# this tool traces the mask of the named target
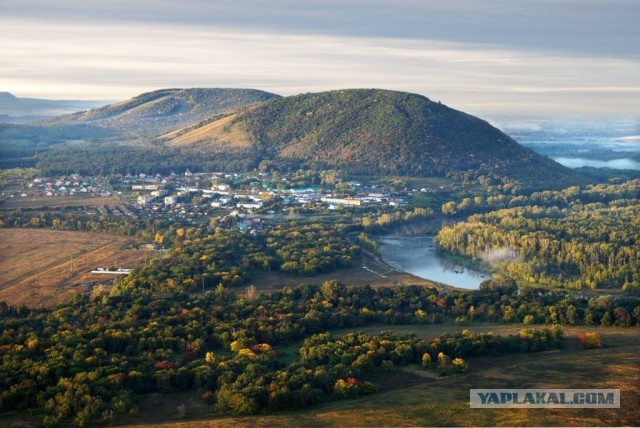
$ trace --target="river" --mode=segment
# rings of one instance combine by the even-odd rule
[[[388,236],[378,238],[382,244],[380,248],[380,255],[385,262],[396,269],[412,274],[418,277],[435,281],[462,288],[475,289],[479,288],[480,283],[490,278],[490,275],[464,267],[436,253],[432,236],[414,237],[403,237]]]

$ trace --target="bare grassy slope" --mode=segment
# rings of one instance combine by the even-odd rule
[[[172,146],[186,145],[203,141],[214,141],[235,147],[251,147],[252,145],[248,133],[240,127],[232,124],[233,120],[237,117],[237,114],[233,114],[207,124],[187,130],[178,130],[160,137],[169,140],[168,144]]]
[[[59,126],[85,124],[129,133],[138,134],[156,135],[195,123],[209,117],[247,105],[268,100],[279,96],[274,94],[262,91],[250,89],[210,88],[193,88],[189,89],[164,89],[142,94],[131,99],[91,110],[58,117],[42,123],[48,126],[52,125]]]

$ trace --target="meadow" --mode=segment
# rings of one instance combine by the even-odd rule
[[[120,205],[121,201],[115,197],[79,197],[75,196],[61,197],[46,197],[38,197],[10,198],[6,199],[0,203],[0,208],[7,210],[23,209],[28,208],[32,209],[37,208],[45,209],[69,207],[84,207],[111,206]]]
[[[117,267],[130,268],[140,264],[148,257],[152,255],[150,251],[142,251],[132,248],[133,238],[88,232],[61,231],[38,229],[0,229],[0,301],[4,301],[11,305],[26,305],[32,307],[51,307],[68,300],[78,292],[87,291],[87,286],[78,286],[83,283],[92,285],[111,281],[114,276],[91,274],[90,270],[100,267]]]

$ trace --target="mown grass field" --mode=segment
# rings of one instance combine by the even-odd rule
[[[594,327],[565,327],[565,348],[555,351],[469,359],[470,371],[465,374],[442,377],[415,366],[402,367],[391,373],[375,373],[368,377],[379,386],[379,392],[354,400],[329,402],[309,409],[248,417],[220,417],[194,394],[152,395],[140,403],[138,416],[114,421],[116,425],[179,427],[199,428],[212,427],[377,426],[638,426],[640,422],[640,330],[636,328]],[[473,388],[594,388],[621,389],[621,409],[506,409],[494,410],[469,408],[469,391]],[[466,327],[448,324],[419,326],[371,326],[357,330],[374,333],[384,330],[392,330],[401,334],[413,332],[427,339],[434,338],[445,332],[457,332]],[[585,351],[576,347],[576,334],[585,331],[597,331],[602,336],[603,348]],[[485,324],[465,326],[473,332],[493,332],[497,334],[508,334],[523,329],[523,325]],[[177,408],[184,404],[185,416],[181,418]],[[336,335],[352,330],[337,330]]]
[[[408,285],[418,285],[443,289],[450,289],[450,287],[397,270],[388,265],[378,258],[362,255],[353,261],[353,267],[340,269],[335,271],[311,276],[294,276],[279,272],[256,273],[249,282],[254,285],[259,292],[267,292],[281,289],[286,286],[295,287],[301,284],[320,285],[325,281],[336,280],[348,285],[394,286],[399,284]]]
[[[35,229],[0,229],[0,300],[12,305],[24,304],[31,307],[51,307],[65,301],[78,292],[86,291],[86,287],[77,287],[82,282],[94,284],[112,280],[114,276],[90,274],[91,270],[97,267],[118,267],[129,268],[141,263],[146,258],[151,256],[151,252],[122,248],[132,243],[132,238],[97,233]],[[70,268],[73,257],[73,270]]]
[[[91,207],[100,206],[113,206],[122,204],[117,197],[87,197],[71,196],[69,197],[22,197],[8,198],[0,203],[0,208],[10,210],[24,208],[51,208],[74,207],[80,207],[87,206]]]

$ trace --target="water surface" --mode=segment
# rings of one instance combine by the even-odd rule
[[[435,281],[462,288],[477,289],[482,282],[490,278],[490,275],[464,267],[451,260],[437,254],[433,240],[433,236],[413,237],[396,237],[388,236],[379,238],[381,243],[380,252],[382,259],[391,266],[397,269],[414,275],[421,278]]]

